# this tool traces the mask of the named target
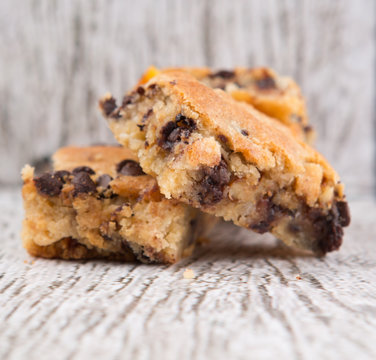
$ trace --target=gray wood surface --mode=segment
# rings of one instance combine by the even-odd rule
[[[214,0],[98,0],[94,1],[2,0],[0,6],[0,181],[0,359],[206,359],[376,359],[376,203],[373,199],[375,151],[374,130],[376,4],[371,0]],[[151,63],[158,66],[183,65],[208,65],[218,68],[265,65],[273,67],[282,74],[293,76],[299,83],[307,100],[311,121],[318,131],[317,146],[339,171],[347,187],[353,219],[341,250],[320,259],[294,254],[268,236],[260,236],[228,224],[220,224],[210,236],[211,241],[199,247],[192,257],[170,267],[94,261],[82,262],[49,261],[30,257],[22,248],[19,234],[23,215],[19,185],[19,172],[25,162],[39,162],[62,145],[115,142],[97,110],[97,98],[109,90],[120,97]],[[194,271],[195,279],[184,279],[183,274],[188,267]]]
[[[198,248],[193,256],[173,266],[156,266],[93,261],[83,262],[70,262],[30,258],[21,247],[19,236],[22,211],[19,191],[2,192],[0,197],[0,359],[182,359],[376,359],[376,299],[375,202],[352,202],[353,223],[347,231],[342,249],[323,258],[296,256],[267,236],[261,236],[228,224],[222,224],[211,233],[210,242]],[[184,279],[183,274],[188,267],[194,271],[195,279]]]
[[[351,198],[368,197],[374,184],[374,133],[373,129],[375,64],[375,3],[371,0],[343,0],[339,1],[317,0],[233,0],[179,0],[95,1],[73,0],[61,1],[39,0],[2,0],[0,4],[0,162],[7,171],[0,171],[0,183],[10,184],[19,181],[19,171],[24,163],[37,161],[53,152],[62,145],[113,142],[113,138],[97,110],[97,98],[109,90],[119,96],[131,86],[148,65],[166,66],[173,65],[207,65],[219,68],[241,65],[249,66],[264,65],[271,66],[283,74],[291,75],[300,83],[307,100],[311,121],[318,131],[317,146],[329,159],[342,176]]]

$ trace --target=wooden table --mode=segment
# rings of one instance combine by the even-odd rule
[[[9,190],[0,193],[0,329],[0,359],[276,359],[376,359],[376,202],[352,202],[351,206],[353,222],[346,232],[345,241],[342,249],[323,258],[298,256],[268,236],[259,236],[229,224],[221,224],[212,232],[210,242],[202,245],[192,257],[172,266],[125,264],[102,261],[72,262],[38,259],[28,256],[22,248],[19,236],[23,212],[19,190]],[[194,271],[195,279],[184,279],[183,274],[188,267]]]

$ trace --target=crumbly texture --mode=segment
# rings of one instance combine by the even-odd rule
[[[300,139],[312,144],[315,138],[315,133],[311,125],[309,125],[304,98],[299,87],[291,78],[281,76],[271,69],[263,67],[255,68],[244,68],[240,67],[230,70],[224,70],[214,71],[207,67],[197,68],[188,67],[180,68],[159,70],[154,67],[150,67],[144,74],[139,81],[139,85],[145,84],[153,77],[157,75],[161,72],[166,72],[179,70],[187,72],[206,85],[215,89],[221,89],[228,93],[236,100],[250,104],[259,111],[278,120],[290,128],[293,134]]]
[[[144,171],[156,178],[162,192],[166,197],[175,199],[260,233],[271,232],[287,244],[322,254],[339,248],[342,241],[343,227],[349,225],[350,217],[341,182],[335,171],[319,153],[292,135],[291,131],[275,119],[266,116],[249,106],[234,100],[222,90],[213,90],[185,72],[171,71],[154,76],[146,85],[137,89],[124,97],[122,105],[117,107],[114,99],[108,94],[100,101],[100,107],[107,118],[111,129],[120,143],[129,147],[137,153]]]
[[[53,157],[55,171],[34,177],[34,169],[26,164],[21,175],[24,181],[23,192],[24,204],[26,216],[23,224],[22,237],[24,246],[30,254],[48,258],[79,259],[90,258],[107,258],[125,261],[139,260],[143,262],[162,263],[173,263],[192,252],[196,238],[211,223],[208,217],[200,215],[197,210],[173,200],[167,200],[160,192],[155,180],[144,173],[132,153],[124,147],[97,146],[88,148],[70,147],[60,149]]]

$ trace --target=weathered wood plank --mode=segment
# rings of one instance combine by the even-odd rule
[[[318,146],[340,172],[352,198],[369,196],[373,181],[373,115],[375,64],[375,6],[372,0],[351,1],[271,0],[261,2],[256,0],[216,1],[185,0],[95,1],[0,1],[0,100],[1,104],[0,162],[8,171],[0,173],[0,183],[12,183],[19,180],[19,170],[24,163],[37,160],[54,152],[57,147],[68,144],[85,144],[114,140],[96,109],[97,98],[110,89],[117,97],[130,87],[145,68],[152,63],[158,66],[181,65],[208,65],[220,67],[267,65],[276,68],[279,72],[295,77],[301,85],[306,96],[313,125],[319,130]]]
[[[30,258],[21,247],[19,235],[22,212],[20,194],[13,192],[0,192],[0,199],[0,303],[0,359],[7,359],[83,359],[87,358],[128,359],[160,358],[167,359],[247,359],[251,358],[264,359],[354,359],[373,359],[376,355],[376,286],[375,282],[376,260],[375,242],[376,226],[374,219],[376,203],[352,202],[353,223],[347,232],[342,250],[321,259],[296,256],[267,236],[260,236],[228,224],[221,225],[211,235],[211,242],[200,247],[194,256],[174,266],[153,266],[93,261],[85,262],[68,262]],[[183,272],[188,267],[194,270],[196,277],[191,280],[183,279]]]

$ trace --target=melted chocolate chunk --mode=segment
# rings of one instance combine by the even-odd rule
[[[342,227],[348,226],[350,222],[350,215],[347,203],[348,202],[342,201],[335,202],[330,210],[327,214],[323,214],[321,210],[316,208],[307,208],[306,211],[308,217],[313,224],[313,229],[315,236],[319,241],[318,245],[321,251],[324,253],[336,250],[340,247],[342,243],[343,231]]]
[[[219,77],[223,79],[230,79],[234,77],[235,75],[234,71],[222,70],[221,70],[209,75],[210,78],[214,78]]]
[[[217,136],[219,137],[218,138],[222,143],[226,144],[228,141],[228,139],[225,135],[221,134]]]
[[[137,124],[137,127],[141,130],[139,131],[143,131],[143,130],[145,126],[143,123],[143,125]]]
[[[274,221],[277,220],[280,216],[287,215],[293,216],[294,215],[292,211],[286,208],[279,206],[281,205],[274,204],[271,197],[267,197],[262,199],[257,202],[256,208],[257,212],[262,220],[257,223],[251,224],[249,228],[257,232],[262,234],[271,230]]]
[[[324,254],[331,251],[336,250],[341,246],[343,234],[342,226],[347,226],[350,222],[350,216],[347,203],[344,201],[338,201],[334,203],[331,210],[326,215],[321,208],[311,208],[306,205],[298,212],[302,215],[297,217],[293,211],[287,208],[274,204],[271,197],[261,199],[256,206],[257,212],[260,216],[261,221],[250,225],[249,228],[260,233],[264,233],[272,230],[274,221],[278,220],[280,216],[289,216],[292,220],[288,225],[288,229],[291,233],[296,234],[303,231],[309,232],[313,242],[317,242],[320,252]]]
[[[145,175],[145,174],[140,166],[136,161],[128,159],[126,159],[117,164],[116,167],[117,173],[128,176],[136,176]]]
[[[223,158],[219,164],[212,168],[207,167],[203,169],[203,176],[199,184],[200,186],[200,190],[198,194],[199,200],[201,205],[207,205],[214,204],[220,201],[223,197],[223,190],[225,186],[229,183],[231,178],[231,174],[228,168],[227,164]]]
[[[117,106],[116,104],[116,100],[112,97],[108,99],[107,99],[103,102],[102,103],[102,107],[104,112],[106,116],[108,116],[115,110]]]
[[[249,134],[249,132],[247,130],[243,129],[242,128],[241,133],[243,136],[248,136]]]
[[[71,237],[69,237],[61,239],[64,240],[67,248],[68,250],[72,250],[81,245],[80,244],[77,239],[75,239]]]
[[[175,119],[175,121],[171,121],[166,124],[161,130],[161,135],[158,141],[158,145],[167,151],[171,151],[176,143],[181,141],[185,139],[188,139],[192,132],[197,128],[194,120],[185,116],[181,114],[178,114]]]
[[[345,227],[349,225],[351,220],[350,212],[349,210],[348,203],[345,201],[338,201],[337,200],[336,205],[338,212],[338,220],[341,226]]]
[[[110,175],[106,174],[102,174],[104,175],[99,176],[96,181],[98,187],[103,187],[101,188],[106,189],[110,188],[109,184],[113,179]]]
[[[265,77],[256,80],[256,84],[259,89],[264,90],[276,89],[276,84],[274,78],[268,75],[263,76]]]
[[[58,178],[59,178],[62,183],[66,183],[67,180],[70,175],[71,175],[69,171],[64,170],[61,170],[54,172],[54,176]]]
[[[95,174],[95,171],[89,167],[87,166],[81,166],[74,168],[72,171],[73,175],[75,175],[81,172],[84,172],[91,175]]]
[[[139,86],[136,91],[137,91],[137,93],[141,96],[145,94],[145,89],[141,86]]]
[[[41,177],[34,178],[34,183],[38,192],[41,194],[49,196],[56,196],[60,194],[63,186],[63,183],[59,176],[57,176],[54,174],[48,173],[46,173],[40,176]]]
[[[80,193],[85,193],[92,194],[96,192],[96,186],[94,182],[90,177],[90,175],[86,172],[78,172],[78,173],[74,175],[72,182],[74,186],[74,193],[73,191],[74,196],[78,195]]]

